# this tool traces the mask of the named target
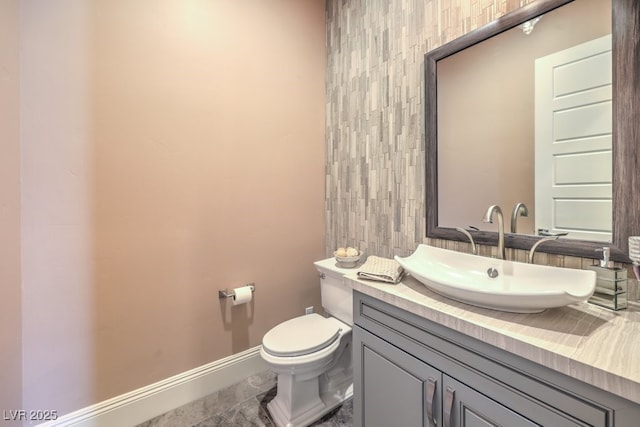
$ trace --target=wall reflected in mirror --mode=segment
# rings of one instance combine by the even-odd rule
[[[546,138],[554,138],[561,152],[553,152],[546,165],[536,151],[536,133],[541,136],[540,126],[536,131],[536,85],[535,68],[536,60],[564,51],[574,51],[576,46],[598,39],[611,46],[611,0],[577,0],[540,17],[529,34],[518,26],[437,62],[438,156],[438,227],[472,227],[495,232],[495,225],[480,222],[488,206],[496,204],[501,206],[505,215],[505,229],[509,232],[512,209],[519,203],[526,204],[528,216],[517,215],[517,234],[540,234],[540,228],[552,234],[569,232],[568,238],[611,241],[612,208],[611,197],[611,55],[609,50],[607,67],[603,69],[601,64],[606,63],[606,54],[586,54],[585,58],[605,58],[595,67],[593,61],[583,61],[587,66],[577,70],[577,77],[564,78],[570,87],[580,79],[599,94],[597,99],[586,97],[587,90],[574,87],[571,93],[560,93],[561,102],[580,98],[581,105],[571,107],[561,104],[549,115]],[[541,212],[540,183],[546,181],[550,183],[562,181],[562,191],[551,195],[544,216]],[[587,183],[590,189],[580,188],[568,194],[561,192],[577,183]],[[560,87],[560,80],[550,82],[552,92]],[[550,65],[552,76],[561,67]],[[563,65],[578,63],[570,58]],[[591,78],[586,71],[597,70]]]

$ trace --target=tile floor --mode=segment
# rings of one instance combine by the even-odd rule
[[[200,399],[175,409],[138,425],[137,427],[220,427],[233,426],[242,427],[246,426],[275,427],[275,424],[271,418],[266,405],[276,394],[276,376],[268,370],[261,373],[251,376],[245,380]],[[312,425],[316,427],[343,427],[352,426],[352,417],[353,409],[351,399]]]

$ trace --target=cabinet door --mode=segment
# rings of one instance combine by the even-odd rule
[[[408,427],[441,427],[441,392],[442,376],[441,372],[356,326],[354,330],[354,353],[357,357],[354,361],[354,426],[379,427],[399,426]]]
[[[450,377],[443,375],[443,413],[444,427],[492,427],[509,426],[528,427],[539,426],[495,401],[472,389]]]

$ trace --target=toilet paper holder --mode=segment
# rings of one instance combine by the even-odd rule
[[[231,298],[235,296],[235,292],[233,290],[223,289],[219,291],[219,297],[220,299],[227,298]],[[250,283],[244,286],[250,286],[252,294],[254,291],[255,293],[255,283]]]

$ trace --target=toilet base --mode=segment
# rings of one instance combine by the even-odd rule
[[[351,350],[352,338],[351,328],[347,325],[342,326],[340,339],[328,347],[312,355],[303,356],[309,360],[303,361],[298,358],[275,358],[262,350],[261,354],[267,363],[278,375],[276,397],[266,405],[277,427],[306,427],[319,419],[353,396],[352,354]]]
[[[318,395],[318,378],[307,381],[302,387],[300,383],[296,383],[296,396],[292,396],[287,392],[291,389],[286,384],[282,384],[283,388],[281,386],[280,375],[278,381],[278,391],[276,397],[266,405],[274,421],[278,427],[304,427],[308,426],[328,413],[353,396],[353,382],[346,382],[338,386],[331,390],[327,390]],[[296,406],[297,401],[305,401],[304,407]],[[309,392],[313,397],[309,398]],[[286,378],[282,379],[286,383]]]

